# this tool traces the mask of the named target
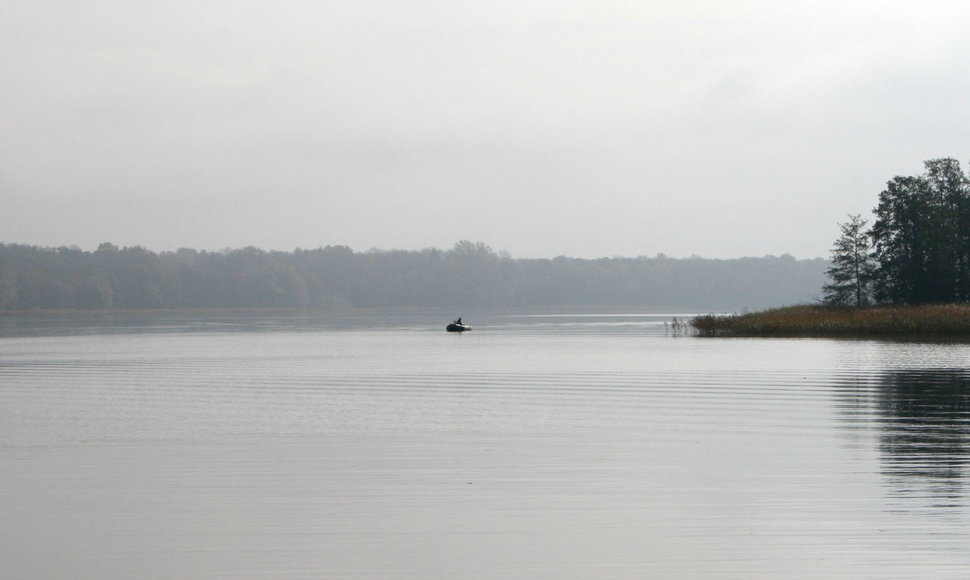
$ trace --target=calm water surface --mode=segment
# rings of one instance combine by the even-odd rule
[[[818,339],[708,339],[670,334],[663,324],[671,315],[539,315],[484,312],[464,316],[477,329],[461,335],[443,332],[448,313],[398,312],[193,318],[171,315],[0,318],[0,578],[965,578],[970,572],[970,514],[967,492],[970,451],[970,344]]]

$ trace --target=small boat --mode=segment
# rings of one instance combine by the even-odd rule
[[[461,332],[468,331],[472,330],[471,326],[466,325],[462,323],[456,322],[452,322],[445,327],[448,332]]]

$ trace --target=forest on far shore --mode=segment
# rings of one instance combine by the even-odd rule
[[[789,255],[723,260],[719,259],[652,257],[583,259],[560,257],[552,259],[514,259],[479,242],[460,241],[451,249],[441,250],[356,252],[342,245],[290,252],[266,251],[251,247],[215,252],[186,249],[156,253],[138,246],[121,248],[106,242],[93,252],[73,247],[53,248],[0,243],[0,310],[73,309],[293,308],[534,306],[630,306],[659,309],[683,308],[698,311],[755,309],[817,300],[830,262],[824,259],[798,260]]]

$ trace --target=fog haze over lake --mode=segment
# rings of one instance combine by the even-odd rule
[[[964,578],[970,565],[967,343],[805,339],[702,339],[669,324],[700,308],[737,309],[811,300],[840,221],[870,208],[888,178],[918,173],[924,159],[965,156],[969,5],[948,1],[686,2],[501,0],[485,3],[420,1],[136,2],[36,0],[0,6],[0,245],[0,310],[0,347],[0,578],[755,578]],[[473,332],[446,333],[443,326],[460,315]]]
[[[39,0],[0,7],[0,69],[5,87],[0,116],[0,229],[5,242],[93,249],[102,241],[163,251],[185,247],[213,250],[250,246],[284,251],[342,243],[357,250],[447,248],[460,239],[478,240],[518,257],[700,256],[714,258],[791,254],[799,258],[825,257],[845,214],[864,212],[890,176],[917,172],[923,159],[965,156],[967,5],[950,1],[908,2],[646,2],[502,1],[486,3],[412,2],[170,2],[154,5],[113,0],[81,3]]]

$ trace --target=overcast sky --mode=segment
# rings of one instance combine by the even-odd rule
[[[970,33],[970,3],[959,1],[787,1],[357,0],[255,1],[7,0],[0,10],[0,242],[94,249],[102,240],[160,251],[187,247],[214,250],[247,246],[284,250],[342,244],[357,250],[448,248],[460,239],[482,241],[515,257],[690,256],[725,258],[790,253],[800,258],[826,256],[847,213],[869,213],[886,181],[895,175],[920,173],[925,159],[948,156],[970,161]]]

